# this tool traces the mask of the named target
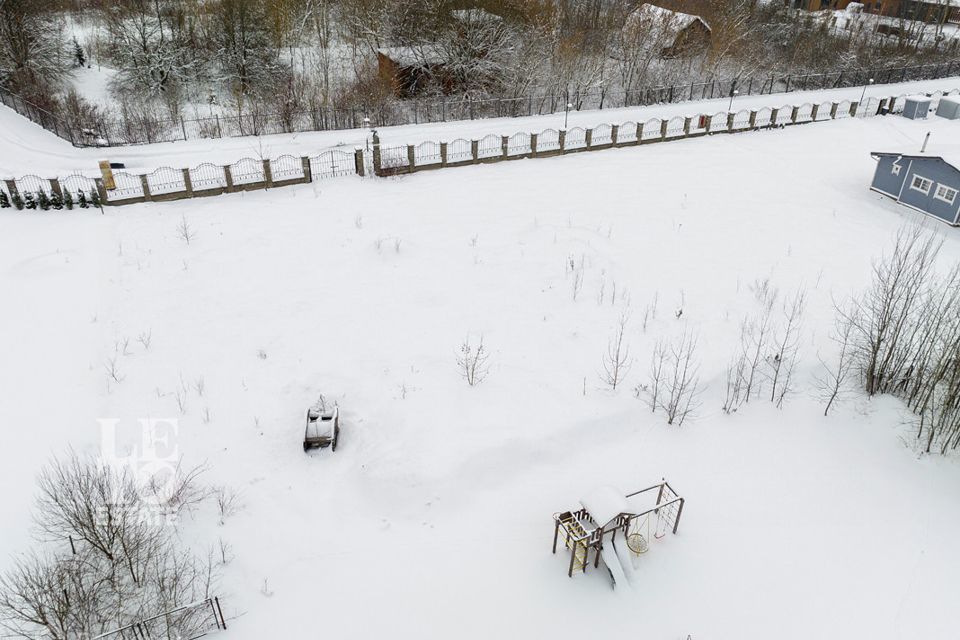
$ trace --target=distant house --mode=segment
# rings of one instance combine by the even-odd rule
[[[414,96],[436,79],[443,77],[447,61],[438,49],[428,46],[420,47],[387,47],[377,50],[378,72],[380,77],[391,85],[394,93],[397,97],[406,98]]]
[[[862,12],[875,14],[888,17],[942,24],[949,22],[960,22],[960,0],[862,0]],[[849,0],[785,0],[787,6],[808,11],[835,10],[844,10],[853,2]],[[893,28],[888,25],[883,28],[888,31]]]
[[[890,197],[902,204],[933,216],[955,226],[960,225],[960,170],[960,157],[948,159],[941,156],[925,155],[913,155],[885,152],[875,152],[870,155],[878,162],[870,189]]]
[[[660,48],[660,55],[664,58],[672,58],[699,53],[708,47],[711,39],[711,29],[708,23],[698,16],[670,10],[650,4],[643,4],[629,14],[625,21],[623,28],[625,39],[644,38]]]

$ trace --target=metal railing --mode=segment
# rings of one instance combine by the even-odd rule
[[[667,86],[649,86],[627,91],[605,87],[597,87],[585,90],[535,94],[522,97],[478,99],[455,97],[432,100],[406,100],[392,99],[368,108],[324,106],[290,113],[253,113],[177,119],[157,117],[148,113],[138,113],[122,118],[101,118],[91,122],[81,122],[42,108],[19,96],[0,89],[0,102],[78,147],[93,146],[113,146],[196,139],[348,129],[366,125],[385,126],[488,118],[542,115],[565,110],[569,104],[573,110],[618,108],[712,99],[737,95],[744,96],[862,86],[873,80],[874,85],[941,78],[960,74],[960,61],[937,64],[901,67],[846,70],[828,73],[799,75],[783,74],[707,80]]]

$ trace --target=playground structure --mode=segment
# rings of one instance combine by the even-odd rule
[[[612,487],[601,487],[582,499],[580,509],[554,514],[553,554],[557,552],[558,541],[569,551],[568,577],[572,577],[575,571],[585,572],[592,559],[596,569],[602,556],[615,586],[622,585],[628,587],[627,575],[632,573],[631,567],[639,556],[648,550],[651,539],[660,539],[669,532],[676,535],[685,500],[663,479],[661,483],[626,495]],[[622,533],[623,545],[617,545],[617,532]]]
[[[322,395],[317,403],[306,411],[306,422],[303,446],[304,453],[311,449],[331,447],[331,451],[336,451],[340,431],[339,420],[339,407],[335,405],[332,409],[327,407]]]

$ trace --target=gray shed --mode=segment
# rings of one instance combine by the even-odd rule
[[[960,96],[943,96],[940,101],[936,111],[936,115],[943,118],[953,120],[960,119]]]
[[[870,155],[878,162],[870,189],[888,196],[899,203],[937,218],[955,226],[960,225],[960,163],[960,157],[947,158],[933,155],[912,155],[889,152],[874,152]]]
[[[915,120],[920,119],[926,119],[931,105],[931,98],[924,95],[914,95],[905,97],[905,105],[902,114],[904,117]]]

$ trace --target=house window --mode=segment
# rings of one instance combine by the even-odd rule
[[[897,164],[898,163],[893,163],[891,169],[891,173],[894,175],[899,176],[901,168],[902,168],[901,165]]]
[[[937,186],[934,198],[947,202],[948,204],[952,204],[955,202],[958,192],[959,191],[942,184]]]
[[[929,194],[931,188],[934,183],[930,180],[919,175],[915,175],[911,184],[911,189],[919,191],[925,194]]]

